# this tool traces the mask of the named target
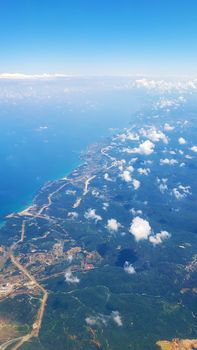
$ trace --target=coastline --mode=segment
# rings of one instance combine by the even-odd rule
[[[103,182],[105,178],[105,172],[109,173],[109,178],[118,180],[124,168],[119,168],[119,164],[130,165],[130,155],[124,161],[117,151],[117,147],[125,148],[124,144],[120,146],[118,137],[113,146],[107,145],[107,139],[91,145],[81,152],[78,158],[80,162],[75,168],[62,177],[46,182],[34,198],[29,208],[15,213],[8,224],[8,231],[2,230],[4,252],[8,254],[19,275],[20,285],[24,287],[24,282],[20,278],[27,278],[30,284],[30,292],[33,284],[42,294],[36,320],[32,325],[32,330],[23,336],[17,346],[29,340],[39,333],[41,326],[48,296],[48,290],[58,290],[59,278],[66,279],[67,287],[72,283],[78,283],[88,271],[94,270],[93,274],[105,289],[106,285],[102,280],[104,271],[107,280],[110,272],[114,276],[114,266],[118,266],[117,272],[126,273],[122,264],[123,270],[119,270],[120,266],[116,264],[117,259],[112,260],[110,255],[102,256],[101,260],[91,260],[102,244],[106,242],[106,237],[116,241],[111,243],[111,253],[119,257],[119,249],[122,253],[130,246],[137,251],[139,258],[135,265],[138,276],[148,272],[150,277],[155,276],[158,271],[151,267],[152,252],[149,241],[142,252],[142,246],[136,247],[137,243],[131,240],[131,235],[125,235],[124,232],[128,232],[130,220],[125,222],[125,217],[135,217],[137,212],[133,210],[136,200],[127,195],[126,191],[130,188],[132,196],[132,187],[123,187],[121,181]],[[177,317],[181,311],[176,306],[175,302],[169,305],[168,295],[163,295],[158,305],[158,310],[167,323],[168,311],[169,307],[178,312]],[[114,218],[114,211],[121,226],[120,235],[111,235],[110,231],[105,231],[110,217]],[[144,286],[137,302],[146,304],[149,297],[149,288],[144,281],[148,293],[144,294]],[[165,261],[170,270],[175,268],[170,262],[171,251],[164,245]],[[162,291],[156,289],[149,304],[152,308],[152,302],[161,295]],[[119,212],[122,205],[122,198],[114,197],[114,193],[124,194],[124,212]],[[106,213],[103,204],[109,202],[116,209]],[[70,261],[71,252],[82,254],[73,258],[77,260]],[[150,268],[146,269],[147,255],[150,260]],[[168,310],[163,315],[163,306],[165,302]],[[39,261],[38,270],[34,270],[34,264]],[[150,187],[151,178],[143,185]],[[136,168],[143,164],[145,158],[142,158]],[[128,279],[128,287],[132,282],[134,287],[136,282]],[[156,253],[162,254],[161,250],[153,247]],[[26,261],[31,262],[31,269],[27,268]],[[188,249],[188,267],[191,255]],[[166,345],[166,341],[157,343],[157,345]],[[177,301],[180,297],[180,291],[177,290]],[[18,287],[17,284],[13,293],[17,293]],[[193,320],[188,317],[188,321],[193,325]],[[90,215],[97,219],[92,222]],[[178,245],[172,241],[173,248]],[[121,287],[119,294],[121,299],[122,292]],[[105,195],[100,198],[97,193]],[[162,174],[162,166],[158,175]],[[144,195],[140,202],[144,203]],[[7,276],[5,271],[5,279],[7,284]],[[110,288],[114,288],[113,280]],[[109,271],[104,269],[109,265]],[[142,283],[139,279],[139,289]],[[81,288],[86,289],[86,283]],[[41,269],[45,263],[45,270]],[[102,260],[104,265],[99,265]],[[187,274],[187,269],[182,270]],[[74,282],[69,282],[72,277]],[[156,339],[161,339],[159,334]],[[182,274],[179,279],[183,280]],[[94,202],[94,209],[91,208]],[[126,240],[124,243],[121,237]],[[105,264],[110,261],[110,265]],[[108,190],[103,191],[104,187]],[[155,202],[153,197],[151,201]],[[131,303],[131,312],[133,307]]]
[[[79,157],[79,161],[78,164],[73,164],[72,168],[63,173],[63,171],[60,175],[48,180],[44,181],[42,185],[35,190],[34,191],[31,195],[28,195],[28,199],[24,205],[18,206],[14,208],[7,213],[2,217],[2,220],[0,217],[0,230],[5,225],[6,221],[6,219],[10,217],[14,214],[18,214],[26,210],[33,205],[34,197],[35,199],[36,195],[39,191],[41,189],[49,182],[59,181],[60,180],[65,178],[85,164],[80,160],[80,158],[83,151],[84,153],[84,150],[81,150]]]

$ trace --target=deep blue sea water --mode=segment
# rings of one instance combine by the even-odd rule
[[[59,178],[66,175],[76,167],[80,163],[79,154],[83,150],[90,144],[100,140],[111,132],[108,128],[123,128],[132,120],[132,116],[139,109],[141,102],[140,94],[132,94],[128,91],[99,92],[86,94],[71,94],[65,99],[52,98],[40,100],[34,99],[19,99],[12,101],[1,102],[0,107],[0,222],[8,214],[14,211],[18,211],[30,204],[35,193],[46,181]]]

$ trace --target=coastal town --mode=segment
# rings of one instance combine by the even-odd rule
[[[0,231],[1,244],[0,249],[0,306],[10,302],[20,303],[25,299],[24,307],[31,310],[26,330],[6,321],[10,326],[10,334],[0,333],[0,349],[26,349],[26,345],[39,340],[42,335],[42,329],[52,316],[47,311],[55,295],[57,307],[62,294],[67,299],[78,304],[77,310],[84,313],[83,332],[76,335],[73,327],[67,329],[66,338],[70,349],[75,349],[82,334],[86,334],[83,345],[89,344],[87,349],[115,349],[114,345],[108,348],[101,335],[112,322],[121,331],[127,316],[131,317],[133,308],[139,303],[143,302],[149,307],[148,299],[158,299],[158,315],[166,308],[166,323],[171,322],[170,316],[172,311],[179,317],[183,317],[182,325],[188,317],[191,323],[195,324],[195,311],[187,309],[182,316],[182,305],[187,302],[187,294],[195,298],[196,288],[193,277],[196,272],[196,262],[195,247],[190,243],[173,241],[160,211],[160,232],[154,233],[148,221],[141,218],[142,211],[147,213],[159,210],[154,202],[154,191],[160,194],[162,202],[164,193],[167,189],[166,180],[159,180],[160,170],[167,161],[163,162],[159,158],[157,167],[154,153],[158,140],[166,146],[168,142],[167,135],[155,128],[145,130],[128,128],[104,143],[91,146],[81,157],[83,164],[68,176],[46,184],[38,193],[34,199],[32,205],[20,212],[8,215],[6,223]],[[162,284],[155,284],[153,292],[151,285],[147,284],[145,276],[155,281],[155,259],[164,261],[170,271],[176,266],[176,280],[171,282],[171,290],[166,291]],[[136,300],[127,315],[126,307],[120,313],[119,306],[120,300],[102,312],[95,311],[91,299],[96,299],[102,306],[115,298],[112,291],[117,290],[118,297],[123,299],[128,306],[127,294],[123,284],[118,286],[114,273],[114,269]],[[154,345],[166,350],[178,350],[195,348],[197,340],[160,341],[159,333],[154,341]],[[176,190],[172,189],[169,199],[175,207],[177,192],[182,196],[190,196],[190,187],[179,186]],[[153,199],[151,206],[147,206],[146,199],[151,200],[151,196],[141,198],[140,187],[144,188],[145,194],[151,184],[158,187],[152,191]],[[184,262],[179,259],[171,264],[170,260],[175,258],[168,244],[170,239],[173,249],[184,252]],[[131,318],[128,324],[132,332],[138,322]],[[132,338],[128,343],[128,349],[138,350],[136,343],[132,345]],[[182,164],[184,155],[180,154],[175,164]],[[12,318],[17,317],[17,311],[11,308]],[[165,273],[162,269],[158,271],[161,280]],[[84,293],[90,289],[92,294],[87,298]],[[170,174],[170,167],[166,165],[166,174]],[[97,288],[101,288],[103,292],[97,294]],[[141,231],[135,227],[140,223]],[[21,319],[15,323],[23,324]],[[139,140],[142,136],[141,145]],[[101,302],[100,298],[106,300]],[[189,158],[184,159],[189,162]]]

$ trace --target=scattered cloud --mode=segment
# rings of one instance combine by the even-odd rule
[[[105,173],[104,175],[104,179],[107,181],[113,181],[110,177],[108,173]]]
[[[100,326],[102,325],[107,326],[107,324],[109,317],[101,314],[100,314],[97,316],[86,317],[85,319],[86,323],[91,326],[96,326],[94,325]]]
[[[120,134],[115,138],[114,139],[114,140],[117,139],[121,141],[122,142],[124,142],[128,140],[129,141],[138,141],[139,139],[139,135],[136,133],[134,133],[129,130],[127,132]]]
[[[164,158],[166,159],[160,159],[160,164],[163,165],[174,165],[178,163],[178,161],[172,158],[173,159]]]
[[[107,229],[110,231],[117,232],[118,230],[121,226],[121,225],[117,220],[112,218],[113,219],[109,219],[107,223]]]
[[[148,239],[148,238],[151,233],[151,227],[148,221],[137,216],[132,221],[129,231],[135,237],[136,241],[145,240],[143,239]]]
[[[96,317],[87,317],[86,316],[85,321],[87,324],[87,325],[92,326],[96,325],[98,321]]]
[[[157,245],[163,243],[164,240],[170,238],[171,236],[171,234],[166,231],[162,231],[158,233],[155,235],[151,235],[149,238],[149,240],[153,245]]]
[[[188,142],[184,139],[186,138],[180,137],[178,140],[179,144],[182,145],[187,143]]]
[[[130,172],[127,170],[124,171],[124,172],[119,175],[125,182],[131,182],[132,180],[132,178]]]
[[[142,214],[142,210],[138,209],[140,210],[136,210],[133,208],[129,211],[131,212],[133,216],[140,215]]]
[[[80,281],[80,280],[76,275],[75,277],[70,269],[68,269],[65,274],[65,278],[66,282],[71,283],[79,283]]]
[[[129,162],[129,164],[133,164],[139,159],[136,157],[132,158],[131,158]]]
[[[143,175],[147,175],[145,176],[149,175],[150,171],[150,168],[138,168],[137,170],[139,174]]]
[[[161,193],[163,194],[164,192],[168,190],[168,186],[167,183],[168,179],[167,178],[163,178],[161,179],[157,178],[157,183],[160,185],[158,186]]]
[[[104,202],[102,207],[103,209],[103,210],[107,211],[108,207],[109,207],[109,203],[105,202]]]
[[[113,320],[119,327],[123,326],[123,324],[121,316],[119,312],[117,311],[112,311],[112,315],[111,316]]]
[[[129,231],[132,235],[133,234],[137,242],[141,240],[149,240],[149,242],[155,245],[160,244],[165,240],[165,239],[170,238],[171,235],[166,231],[162,231],[154,235],[154,234],[148,221],[138,216],[132,220],[132,222]],[[130,265],[126,264],[126,267],[130,268]],[[131,272],[132,274],[132,270],[131,268]]]
[[[135,179],[133,179],[132,182],[133,186],[135,190],[138,190],[141,184],[139,180]]]
[[[155,127],[151,127],[151,128],[147,130],[143,128],[140,130],[141,134],[149,139],[154,142],[159,142],[161,140],[166,144],[168,143],[168,139],[166,135],[161,131],[156,129]]]
[[[85,212],[84,217],[89,220],[95,220],[93,221],[97,222],[99,221],[103,219],[102,218],[101,216],[96,214],[96,210],[91,208],[90,208]]]
[[[193,156],[189,155],[185,155],[186,160],[187,159],[191,159],[189,160],[193,159]]]
[[[180,185],[177,187],[172,189],[172,193],[176,198],[177,200],[182,199],[192,194],[191,192],[191,188],[190,186],[186,186]]]
[[[131,172],[135,171],[134,170],[134,167],[131,165],[127,167],[127,170]]]
[[[68,212],[67,216],[71,219],[73,219],[71,220],[77,219],[79,214],[76,212]]]
[[[172,99],[166,98],[164,97],[160,98],[159,102],[156,104],[156,108],[162,109],[166,109],[168,112],[170,107],[174,107],[176,108],[180,106],[184,101],[185,103],[185,99],[181,96],[180,96],[176,99]]]
[[[169,125],[171,124],[165,123],[164,126],[164,130],[166,131],[170,131],[174,130],[174,126]]]
[[[111,315],[107,315],[99,314],[96,316],[90,316],[85,318],[85,321],[87,325],[92,326],[107,326],[107,325],[110,320],[114,321],[117,326],[120,327],[123,325],[122,319],[120,314],[119,311],[112,311]]]
[[[129,274],[135,274],[136,273],[135,269],[132,264],[131,264],[127,261],[125,261],[124,267],[124,271]]]
[[[139,135],[136,133],[128,132],[127,136],[127,140],[134,141],[138,141],[139,139]]]
[[[192,146],[191,149],[193,152],[197,153],[197,146]]]
[[[144,88],[148,90],[153,90],[161,92],[176,92],[174,91],[182,92],[196,90],[197,88],[197,79],[192,79],[179,81],[175,80],[170,81],[164,80],[156,80],[144,78],[140,79],[136,79],[134,86],[138,88]]]
[[[155,145],[151,141],[147,140],[145,141],[139,145],[139,148],[137,148],[137,153],[138,153],[145,155],[149,155],[153,153]]]
[[[144,155],[149,155],[153,153],[154,151],[154,146],[155,148],[154,142],[153,144],[150,140],[146,140],[137,147],[131,149],[129,148],[122,149],[124,150],[122,151],[130,154],[134,153],[138,153]]]

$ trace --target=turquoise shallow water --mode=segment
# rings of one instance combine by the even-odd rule
[[[140,104],[140,99],[138,95],[133,95],[129,92],[108,92],[100,93],[82,95],[72,94],[66,101],[54,99],[39,101],[39,102],[23,100],[17,104],[3,103],[0,104],[0,222],[8,213],[20,210],[30,204],[35,193],[46,181],[59,178],[66,175],[80,164],[79,154],[83,150],[90,144],[100,140],[110,134],[109,128],[120,128],[127,126]]]

